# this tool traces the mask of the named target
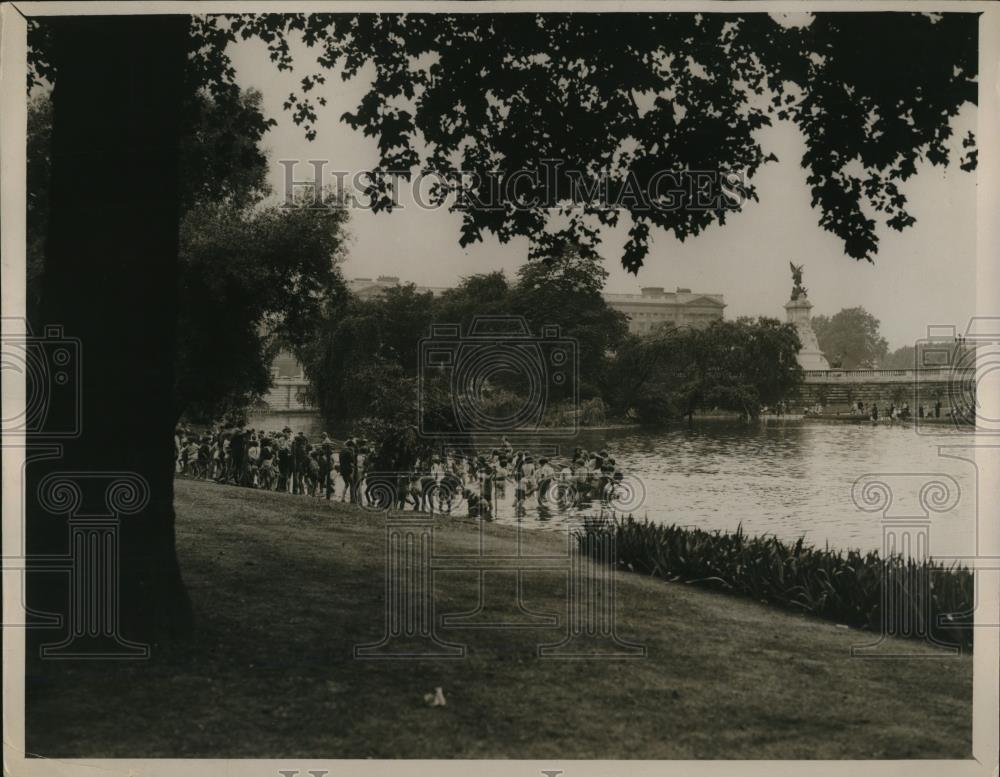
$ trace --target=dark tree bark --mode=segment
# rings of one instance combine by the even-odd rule
[[[123,517],[120,524],[120,626],[125,639],[155,644],[187,633],[191,626],[191,607],[182,582],[175,550],[173,494],[174,365],[178,267],[178,137],[189,22],[186,16],[78,17],[53,20],[53,58],[57,71],[53,100],[52,175],[41,320],[32,324],[37,335],[41,325],[61,325],[67,337],[80,337],[81,436],[64,441],[63,457],[31,466],[28,475],[28,554],[68,552],[67,520],[40,507],[36,490],[43,475],[56,471],[138,473],[147,483],[151,500],[140,513]],[[28,575],[28,605],[65,615],[68,611],[66,575],[40,574],[37,565]],[[71,424],[75,409],[70,402],[58,402],[49,409],[48,426]],[[44,642],[56,635],[38,632]]]

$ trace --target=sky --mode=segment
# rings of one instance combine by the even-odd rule
[[[917,223],[900,233],[880,226],[880,248],[874,264],[854,260],[844,254],[842,241],[818,226],[819,212],[811,208],[805,170],[799,166],[805,146],[798,130],[787,121],[762,130],[761,143],[780,160],[764,166],[754,180],[761,201],[748,203],[727,221],[681,243],[670,233],[653,228],[651,249],[637,277],[625,271],[619,263],[630,219],[622,218],[620,227],[605,232],[601,253],[610,274],[605,291],[636,293],[641,286],[684,287],[697,292],[724,294],[727,317],[764,315],[782,318],[792,285],[788,263],[802,264],[813,314],[831,315],[843,308],[862,306],[881,321],[881,331],[892,350],[925,336],[928,325],[956,325],[960,330],[975,313],[976,173],[962,172],[955,163],[945,169],[922,164],[913,178],[901,185]],[[460,215],[418,208],[403,197],[403,207],[386,214],[352,209],[348,255],[342,267],[345,277],[396,276],[423,286],[451,286],[467,275],[501,269],[510,277],[527,258],[528,240],[516,240],[504,245],[485,232],[483,242],[463,248],[458,245]],[[283,191],[285,170],[279,160],[300,160],[295,170],[299,179],[313,176],[308,160],[325,160],[327,170],[340,170],[352,175],[375,165],[378,157],[375,143],[339,120],[344,111],[355,109],[370,80],[365,70],[346,84],[334,70],[322,88],[328,106],[318,107],[317,138],[309,142],[281,106],[314,61],[314,53],[295,42],[296,71],[281,73],[269,62],[264,44],[252,40],[231,50],[239,85],[262,92],[264,112],[279,122],[263,139],[270,161],[270,181],[276,192]],[[968,104],[955,120],[955,142],[976,126],[976,110]]]

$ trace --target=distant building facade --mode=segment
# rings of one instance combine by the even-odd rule
[[[643,287],[638,294],[604,293],[604,298],[609,307],[625,314],[629,320],[629,331],[638,335],[648,334],[665,324],[672,324],[679,328],[699,328],[707,326],[713,321],[721,320],[726,305],[722,294],[693,292],[689,289],[679,287],[673,292],[668,292],[662,287]]]
[[[288,351],[280,350],[271,365],[271,386],[268,392],[258,401],[255,410],[265,412],[311,412],[314,408],[309,400],[310,381],[306,378],[302,364]]]
[[[352,294],[361,299],[369,299],[381,295],[385,290],[402,285],[399,276],[391,276],[381,275],[376,278],[359,277],[346,280],[347,288]],[[414,287],[418,293],[428,293],[438,296],[451,287],[435,287],[418,285]]]

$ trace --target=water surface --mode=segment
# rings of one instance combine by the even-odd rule
[[[883,473],[893,490],[893,514],[924,515],[918,497],[920,486],[939,472],[954,479],[947,512],[930,513],[931,553],[937,557],[975,554],[976,481],[973,463],[939,454],[959,451],[966,435],[920,435],[913,426],[794,421],[747,424],[719,421],[704,421],[662,431],[618,430],[583,431],[568,439],[535,438],[524,443],[538,452],[558,448],[558,455],[571,454],[575,446],[593,450],[607,449],[624,473],[629,490],[622,493],[614,506],[657,522],[733,531],[740,525],[749,534],[772,534],[791,541],[803,535],[809,543],[840,548],[881,549],[883,544],[883,514],[861,511],[852,500],[852,486],[860,476]],[[498,499],[495,512],[498,522],[559,531],[578,524],[581,515],[599,512],[600,502],[575,506],[529,499],[524,516],[515,516],[512,483],[505,499]],[[257,417],[250,422],[260,428],[280,428],[286,425],[318,436],[323,427],[319,417],[299,415],[286,417]],[[455,514],[465,514],[465,505],[456,505]]]

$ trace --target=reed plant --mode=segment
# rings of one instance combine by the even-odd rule
[[[577,533],[578,548],[599,558],[609,558],[604,543],[614,542],[614,557],[621,568],[675,582],[702,585],[833,620],[839,624],[897,636],[926,638],[972,650],[971,612],[975,605],[973,575],[965,566],[894,556],[882,558],[878,551],[836,550],[808,545],[801,537],[792,544],[771,536],[746,536],[741,524],[735,532],[710,531],[605,514],[587,518]]]

